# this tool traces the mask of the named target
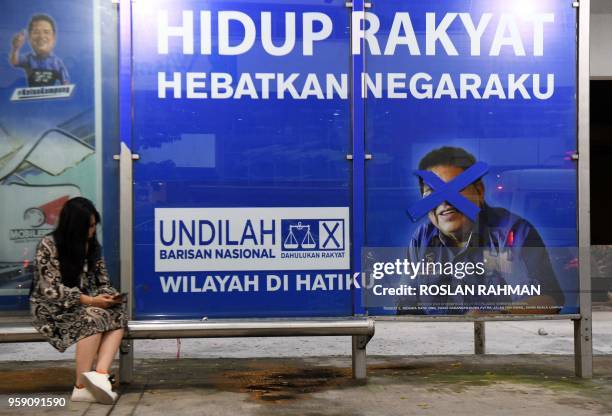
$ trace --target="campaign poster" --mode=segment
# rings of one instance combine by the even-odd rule
[[[164,1],[132,2],[134,116],[132,150],[141,157],[134,165],[135,224],[134,277],[134,314],[137,319],[227,317],[352,316],[354,303],[351,269],[351,164],[345,156],[351,152],[351,114],[349,96],[350,48],[349,34],[350,14],[343,1],[268,2],[186,1]],[[328,78],[328,88],[320,83]]]
[[[576,208],[576,84],[575,9],[567,1],[384,1],[363,12],[353,10],[344,2],[208,2],[159,0],[132,4],[134,120],[132,150],[141,156],[135,167],[135,317],[337,316],[354,314],[361,306],[370,314],[563,313],[577,311]],[[350,256],[355,221],[366,222],[361,268]],[[354,140],[364,140],[368,161],[353,160]],[[354,212],[354,197],[365,199],[365,212]],[[365,120],[352,117],[357,104],[365,107]],[[365,137],[352,137],[357,122],[365,126]],[[363,59],[364,72],[354,72],[353,59]],[[364,186],[353,187],[353,177],[365,174]]]
[[[61,0],[51,2],[3,0],[0,21],[0,125],[0,286],[0,308],[4,310],[29,308],[27,298],[32,278],[32,262],[38,241],[54,229],[62,206],[69,199],[76,196],[84,196],[96,202],[98,185],[94,100],[94,10],[92,1],[80,2]]]
[[[363,301],[371,314],[403,315],[544,314],[577,313],[578,305],[576,125],[576,9],[567,1],[490,1],[436,0],[424,2],[380,1],[366,18],[372,31],[365,42],[367,70],[363,85],[366,90],[366,149],[374,156],[366,165],[366,243],[363,250],[364,282]]]

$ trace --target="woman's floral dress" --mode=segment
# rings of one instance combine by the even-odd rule
[[[62,284],[57,248],[52,236],[45,236],[39,244],[36,253],[33,285],[30,301],[34,327],[47,338],[50,344],[61,352],[81,339],[95,334],[127,327],[127,321],[124,304],[115,305],[107,309],[81,304],[80,295],[96,296],[100,294],[118,294],[117,290],[111,286],[105,264],[101,257],[97,262],[93,271],[84,270],[81,276],[81,288],[77,287],[71,288]]]

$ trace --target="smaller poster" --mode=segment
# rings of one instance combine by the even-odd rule
[[[8,0],[2,3],[3,12],[0,18],[0,42],[8,53],[8,59],[0,60],[0,197],[3,205],[0,214],[0,309],[24,309],[28,307],[27,296],[32,276],[32,260],[39,240],[54,229],[63,204],[70,198],[82,195],[96,202],[97,190],[95,120],[94,107],[94,66],[93,1],[81,2],[62,0],[53,2]]]

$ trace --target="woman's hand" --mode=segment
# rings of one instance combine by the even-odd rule
[[[121,303],[121,298],[117,298],[111,295],[107,294],[102,294],[94,297],[90,297],[91,299],[90,305],[93,306],[105,309],[115,305]]]

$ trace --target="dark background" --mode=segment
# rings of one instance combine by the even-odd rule
[[[612,222],[610,216],[612,212],[612,173],[611,169],[612,159],[612,107],[609,102],[612,95],[612,80],[591,80],[591,125],[590,144],[591,166],[591,242],[593,246],[592,283],[592,291],[593,301],[608,302],[608,292],[612,290],[612,250],[608,247],[595,247],[599,246],[612,246]]]

